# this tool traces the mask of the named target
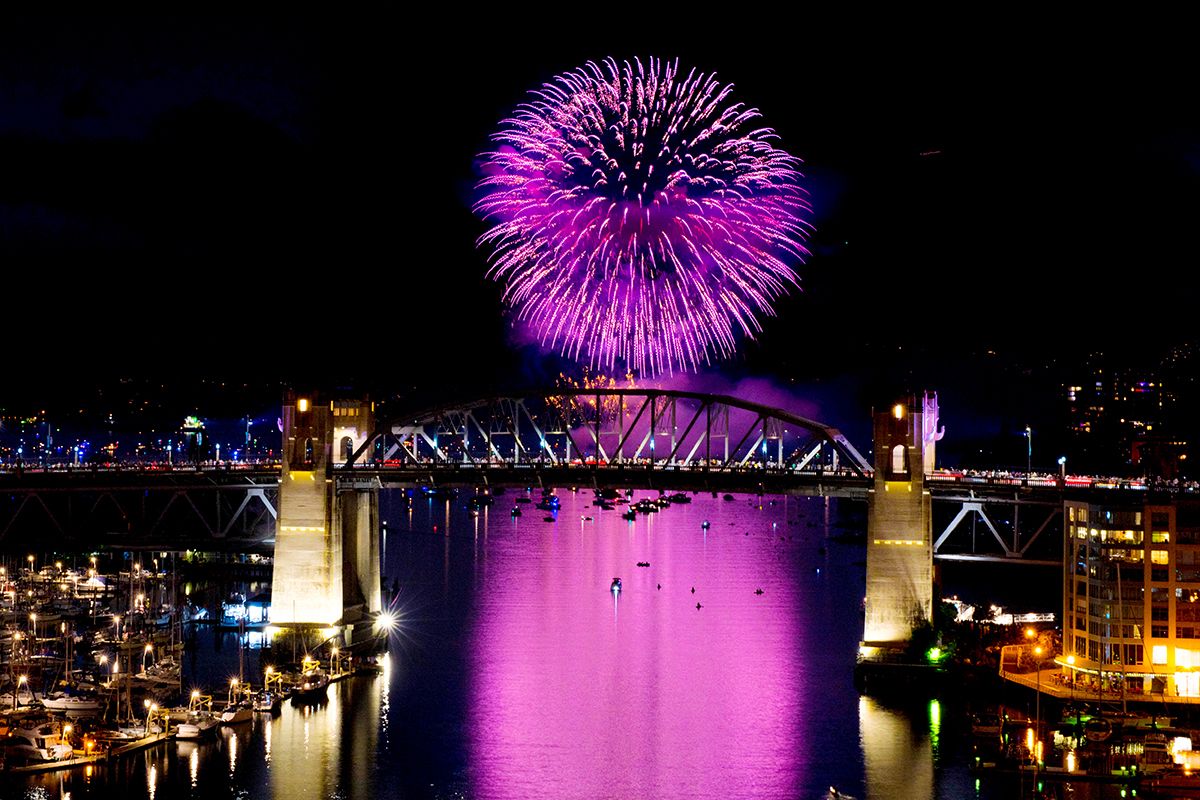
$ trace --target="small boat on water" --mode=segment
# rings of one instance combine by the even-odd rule
[[[100,699],[93,696],[74,695],[60,692],[41,698],[41,703],[48,711],[65,712],[90,712],[99,711],[103,705]]]
[[[73,748],[61,737],[61,728],[51,723],[32,728],[12,728],[9,738],[5,742],[5,759],[21,760],[30,763],[54,762],[73,757]]]
[[[317,698],[325,694],[329,683],[329,676],[318,666],[302,673],[299,681],[296,685],[294,693],[295,697],[302,700]]]
[[[618,577],[614,577],[610,588],[613,593],[619,593],[622,589],[622,580]]]
[[[223,723],[215,715],[209,712],[196,712],[191,714],[176,726],[176,738],[182,740],[192,740],[204,738],[215,733],[216,729]]]
[[[219,715],[220,724],[225,725],[234,725],[250,721],[253,717],[253,706],[248,702],[243,701],[227,704],[222,710]]]
[[[266,691],[261,691],[255,697],[253,701],[253,711],[260,713],[275,713],[279,711],[282,703],[282,695],[276,692]]]

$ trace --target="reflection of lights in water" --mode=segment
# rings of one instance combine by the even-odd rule
[[[231,734],[228,740],[229,744],[230,773],[232,777],[236,767],[238,744],[238,740],[236,734]]]
[[[940,702],[936,699],[931,699],[929,705],[930,742],[933,758],[936,765],[939,753],[940,727]]]
[[[932,748],[933,735],[927,738],[914,729],[906,715],[887,709],[868,697],[862,696],[859,700],[859,727],[865,767],[866,797],[901,796],[934,797],[934,762]],[[931,729],[934,717],[931,703],[930,713]],[[940,728],[940,705],[936,717]]]
[[[1028,727],[1026,733],[1026,738],[1025,742],[1027,750],[1032,753],[1034,746],[1034,731],[1032,727]]]
[[[157,771],[156,766],[152,764],[149,768],[147,778],[148,794],[149,800],[155,800],[157,785]]]
[[[194,789],[197,785],[198,779],[199,753],[199,748],[194,746],[189,758],[189,762],[191,785]]]
[[[269,767],[271,760],[272,732],[273,729],[272,720],[266,719],[264,726],[265,760]]]
[[[1067,752],[1066,761],[1066,768],[1068,772],[1074,772],[1077,766],[1076,759],[1076,755],[1074,749]]]
[[[388,731],[388,721],[390,709],[390,693],[391,671],[390,654],[385,652],[380,660],[382,669],[381,712],[380,716],[381,732],[386,738]]]
[[[85,777],[89,783],[94,771],[94,767],[90,764],[85,767]]]

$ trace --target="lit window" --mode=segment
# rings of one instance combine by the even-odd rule
[[[1176,695],[1183,697],[1195,697],[1200,696],[1200,673],[1191,672],[1193,673],[1175,673]]]
[[[1151,541],[1154,543],[1165,543],[1170,541],[1170,536],[1169,532],[1152,532]]]
[[[1164,645],[1154,645],[1152,648],[1152,663],[1155,665],[1165,665],[1167,662],[1167,647]]]
[[[1176,648],[1175,653],[1175,663],[1177,667],[1200,667],[1200,651],[1191,650],[1183,648]]]
[[[906,454],[904,445],[896,445],[892,451],[892,472],[898,474],[902,474],[907,472],[906,465]]]
[[[1165,565],[1169,563],[1169,554],[1167,550],[1151,550],[1151,562],[1154,564]]]

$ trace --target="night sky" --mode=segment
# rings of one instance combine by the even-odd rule
[[[1155,355],[1192,334],[1200,146],[1192,71],[1167,42],[1150,59],[1089,30],[1062,35],[1011,19],[949,37],[943,20],[913,18],[867,30],[846,21],[773,22],[747,7],[758,18],[647,22],[552,17],[534,25],[516,13],[435,20],[285,16],[77,20],[15,19],[0,27],[0,257],[4,266],[6,391],[10,399],[56,392],[98,377],[212,375],[440,391],[540,382],[558,370],[553,360],[505,344],[507,325],[474,240],[485,227],[470,214],[476,154],[487,146],[487,135],[530,88],[589,59],[657,54],[718,73],[781,134],[784,148],[804,159],[817,223],[801,292],[784,301],[761,339],[717,371],[726,376],[766,375],[802,382],[858,375],[880,392],[958,381],[994,352],[1013,370],[1073,359],[1096,349]]]

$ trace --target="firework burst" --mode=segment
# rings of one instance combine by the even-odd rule
[[[732,85],[721,85],[711,73],[681,72],[677,61],[618,62],[608,59],[559,76],[535,92],[494,135],[495,149],[483,154],[476,213],[493,225],[478,241],[491,249],[489,276],[504,284],[503,299],[545,345],[602,370],[627,369],[646,375],[689,369],[732,355],[741,336],[752,338],[761,330],[759,315],[774,315],[773,301],[799,283],[793,266],[804,259],[809,207],[800,184],[799,160],[772,144],[778,138],[771,129],[755,126],[759,111],[731,101]]]

